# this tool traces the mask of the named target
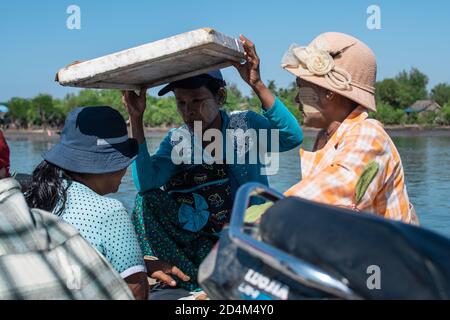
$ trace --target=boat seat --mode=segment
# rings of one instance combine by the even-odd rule
[[[372,215],[324,205],[294,197],[278,200],[261,218],[260,233],[263,241],[281,250],[321,268],[337,278],[346,278],[349,287],[362,297],[370,299],[450,299],[450,239],[420,227],[414,226]]]

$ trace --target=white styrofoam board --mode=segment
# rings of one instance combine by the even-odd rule
[[[73,64],[59,70],[56,76],[56,81],[65,86],[88,88],[104,88],[138,90],[143,86],[152,87],[210,71],[231,66],[231,61],[240,62],[244,57],[244,50],[241,42],[209,28],[202,28],[136,47],[90,60]]]

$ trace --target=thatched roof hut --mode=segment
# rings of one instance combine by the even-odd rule
[[[410,113],[414,113],[414,112],[418,113],[432,111],[436,112],[441,110],[442,108],[438,103],[432,100],[417,100],[413,105],[406,109],[405,108],[405,112]]]

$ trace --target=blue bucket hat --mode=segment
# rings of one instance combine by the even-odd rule
[[[124,119],[119,112],[107,106],[101,106],[97,107],[80,107],[71,111],[66,120],[61,136],[60,142],[41,155],[46,161],[68,171],[79,173],[91,173],[96,174],[117,172],[128,167],[136,157],[138,152],[138,144],[136,140],[128,137],[127,127]]]
[[[162,96],[171,91],[175,88],[196,89],[201,87],[205,85],[212,80],[213,80],[220,84],[220,86],[225,87],[226,83],[223,78],[222,74],[220,70],[215,70],[210,72],[192,77],[176,81],[170,83],[164,87],[158,92],[158,96]]]

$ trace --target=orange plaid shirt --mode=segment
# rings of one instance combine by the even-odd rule
[[[302,180],[287,191],[285,196],[296,196],[322,203],[350,208],[355,208],[355,193],[356,185],[366,165],[373,161],[378,162],[379,168],[377,173],[357,207],[358,210],[409,223],[418,224],[418,220],[413,207],[410,203],[405,184],[404,173],[400,156],[394,144],[379,122],[369,118],[366,109],[360,106],[353,111],[342,123],[323,148],[315,152],[308,152],[302,149],[300,151],[302,174]]]

